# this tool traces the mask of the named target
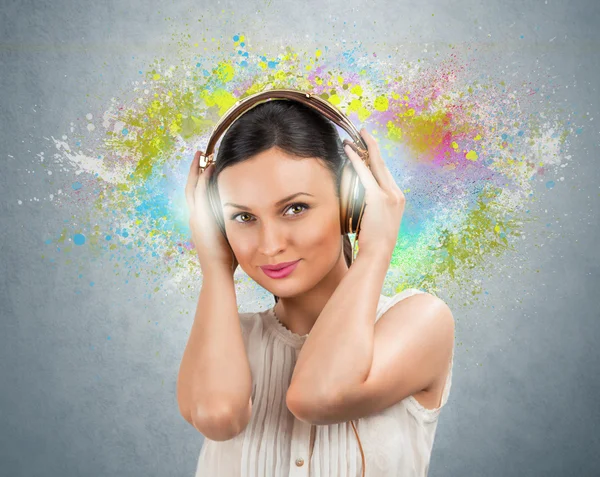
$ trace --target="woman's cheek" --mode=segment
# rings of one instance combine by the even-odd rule
[[[234,239],[229,242],[240,264],[245,270],[251,265],[255,248],[252,242],[248,240],[248,236],[245,239],[239,238]]]
[[[339,220],[336,216],[337,221],[332,218],[322,219],[316,224],[302,230],[299,240],[302,245],[302,250],[307,252],[311,256],[324,257],[331,256],[331,260],[335,262],[338,256],[340,240],[340,227]]]

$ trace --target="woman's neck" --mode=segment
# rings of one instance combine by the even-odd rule
[[[290,297],[280,297],[274,308],[274,311],[277,318],[284,326],[292,332],[302,336],[309,333],[329,299],[349,269],[342,253],[331,271],[313,288],[301,294]]]

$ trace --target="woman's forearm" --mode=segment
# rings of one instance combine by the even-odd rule
[[[237,307],[234,282],[232,272],[224,266],[203,267],[203,282],[191,331],[181,362],[177,385],[177,394],[180,411],[184,418],[206,436],[214,440],[224,440],[240,432],[250,419],[252,381],[250,367],[243,340]]]
[[[351,389],[366,380],[370,371],[373,359],[374,327],[376,319],[376,311],[390,259],[383,255],[361,255],[360,253],[328,301],[311,330],[299,354],[288,392],[289,402],[297,402],[302,407],[318,406],[324,403],[335,402],[336,393],[343,393],[345,389]]]

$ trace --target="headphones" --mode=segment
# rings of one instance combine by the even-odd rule
[[[352,142],[346,139],[342,142],[349,145],[360,157],[366,165],[370,168],[368,149],[366,143],[352,122],[336,107],[320,97],[307,92],[291,89],[274,89],[253,94],[235,103],[221,118],[212,130],[207,144],[206,151],[201,151],[199,167],[202,172],[214,161],[214,149],[218,140],[238,117],[259,104],[271,100],[288,100],[300,102],[316,110],[342,128],[352,137]],[[342,169],[340,187],[340,212],[341,234],[356,233],[355,243],[357,243],[363,214],[365,206],[365,189],[349,159],[345,159]],[[213,187],[208,187],[207,192],[209,202],[217,223],[222,233],[226,239],[225,226],[218,191]]]
[[[330,103],[319,97],[310,93],[292,89],[274,89],[253,94],[235,103],[221,118],[212,130],[207,144],[206,151],[201,151],[199,167],[202,173],[214,160],[214,148],[218,140],[237,118],[260,103],[272,100],[288,100],[300,102],[316,110],[342,128],[352,137],[352,142],[345,139],[343,143],[349,145],[354,150],[370,170],[370,165],[367,145],[357,129],[347,117],[340,110]],[[354,245],[357,245],[361,222],[365,206],[365,189],[349,159],[345,159],[342,168],[340,187],[340,212],[341,234],[356,233]],[[207,195],[213,214],[222,233],[227,240],[224,221],[219,197],[215,187],[208,186]],[[354,422],[350,421],[358,442],[362,463],[362,476],[365,477],[365,458],[361,442]]]

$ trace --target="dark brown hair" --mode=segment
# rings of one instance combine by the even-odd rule
[[[335,124],[308,106],[293,100],[271,100],[257,105],[234,121],[222,138],[215,162],[215,170],[209,180],[216,189],[218,175],[225,168],[237,164],[271,148],[276,147],[291,155],[306,158],[314,157],[322,161],[334,178],[336,186],[336,196],[340,197],[340,184],[342,168],[347,158]],[[343,254],[349,268],[352,263],[352,246],[347,233],[343,240]],[[276,304],[280,297],[274,296]]]

